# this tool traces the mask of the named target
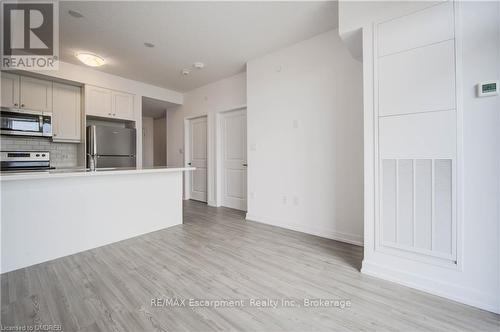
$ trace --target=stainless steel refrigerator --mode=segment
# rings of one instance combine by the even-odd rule
[[[124,167],[136,167],[136,131],[135,129],[96,125],[91,125],[87,127],[87,167],[91,167],[92,159],[95,163],[95,168]]]

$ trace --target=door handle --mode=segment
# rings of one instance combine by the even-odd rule
[[[190,166],[192,165],[190,161],[188,164],[187,162],[188,166]]]
[[[249,165],[247,163],[243,163],[243,166],[246,167]]]

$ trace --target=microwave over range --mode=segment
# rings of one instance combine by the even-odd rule
[[[14,108],[10,108],[2,107],[0,111],[0,133],[3,135],[16,135],[25,136],[52,137],[52,113],[39,111]]]

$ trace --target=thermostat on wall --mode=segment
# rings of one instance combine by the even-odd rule
[[[494,82],[489,82],[479,83],[477,86],[477,95],[478,97],[482,97],[498,95],[498,81]]]

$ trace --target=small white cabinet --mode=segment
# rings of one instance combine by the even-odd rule
[[[1,106],[7,107],[50,112],[52,111],[52,81],[2,72],[1,75],[1,95],[2,99]]]
[[[4,72],[0,73],[1,77],[1,107],[19,107],[20,102],[19,101],[19,83],[20,77],[17,75]]]
[[[128,93],[120,92],[116,91],[112,91],[113,107],[113,117],[130,120],[134,120],[134,96]]]
[[[126,120],[134,120],[134,95],[127,93],[93,86],[87,85],[85,88],[86,114],[100,117],[121,119]]]
[[[112,117],[112,99],[111,90],[93,86],[85,85],[85,101],[86,115],[90,115],[102,117]]]
[[[21,76],[20,79],[19,91],[20,101],[20,108],[25,109],[43,111],[48,112],[52,112],[52,81],[44,80],[25,76]]]
[[[58,142],[81,142],[81,87],[57,83],[53,82],[53,141]]]

